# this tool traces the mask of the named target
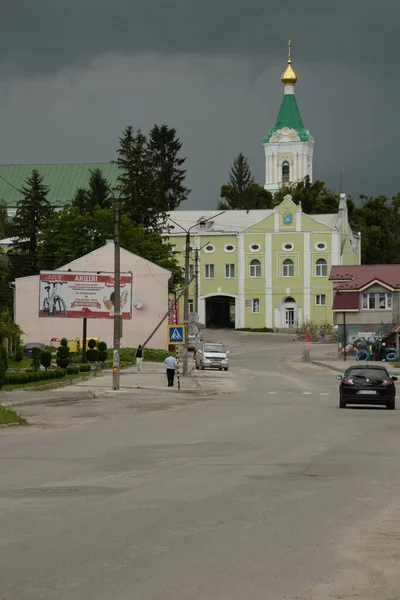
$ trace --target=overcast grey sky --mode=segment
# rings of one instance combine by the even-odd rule
[[[120,132],[128,124],[147,130],[155,123],[175,126],[183,143],[183,154],[187,156],[188,184],[193,190],[186,208],[215,208],[221,185],[226,182],[230,165],[239,151],[247,155],[257,182],[264,185],[263,137],[274,124],[283,93],[280,77],[285,65],[288,38],[292,39],[293,63],[298,76],[296,92],[303,119],[315,138],[314,175],[338,192],[340,168],[344,165],[344,190],[353,196],[400,193],[400,181],[398,176],[400,121],[397,117],[400,82],[398,76],[398,28],[400,4],[399,0],[337,0],[329,5],[321,0],[287,0],[281,4],[268,0],[117,0],[113,3],[108,0],[16,0],[3,9],[0,28],[0,163],[103,162],[114,159]]]

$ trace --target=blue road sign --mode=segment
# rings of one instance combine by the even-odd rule
[[[168,325],[168,344],[180,345],[185,344],[185,325]]]

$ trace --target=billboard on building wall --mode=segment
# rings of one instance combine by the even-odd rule
[[[41,271],[39,277],[39,317],[71,318],[89,318],[112,319],[114,315],[114,273],[109,273],[58,271]],[[120,284],[120,295],[121,317],[125,319],[132,319],[132,273],[121,273]]]

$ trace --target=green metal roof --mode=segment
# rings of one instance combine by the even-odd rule
[[[87,188],[91,174],[90,171],[97,169],[101,169],[104,175],[108,180],[111,187],[115,187],[117,182],[118,172],[118,165],[115,163],[102,163],[98,164],[59,164],[37,165],[33,164],[29,165],[0,165],[0,201],[5,202],[8,208],[16,208],[18,202],[21,198],[20,190],[33,169],[37,169],[40,173],[44,175],[44,184],[48,186],[50,190],[47,197],[53,206],[58,207],[63,207],[71,202],[77,189],[81,187]]]
[[[296,130],[302,142],[307,142],[311,137],[304,126],[297,103],[296,98],[294,94],[285,94],[283,98],[279,113],[274,128],[270,130],[267,136],[265,137],[264,142],[268,143],[275,132],[285,127]]]

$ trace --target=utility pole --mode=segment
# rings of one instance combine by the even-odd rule
[[[120,300],[120,211],[118,202],[115,203],[114,220],[114,328],[113,369],[113,390],[120,390],[120,351],[121,329]]]
[[[187,331],[188,325],[188,311],[189,289],[189,272],[190,250],[191,252],[190,243],[190,228],[186,233],[185,256],[185,278],[184,301],[184,322],[185,328]],[[185,342],[183,350],[183,376],[188,376],[188,336],[186,331]]]
[[[198,314],[199,310],[199,249],[197,248],[196,247],[194,251],[195,255],[195,267],[194,272],[195,280],[194,301],[194,312]]]

